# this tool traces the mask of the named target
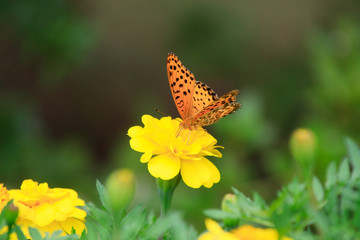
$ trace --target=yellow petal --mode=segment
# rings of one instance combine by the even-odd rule
[[[204,151],[206,150],[201,151],[201,154],[205,156],[211,156],[219,158],[223,157],[222,156],[221,152],[219,152],[219,151],[215,149],[211,149],[210,151]]]
[[[220,173],[219,171],[214,164],[210,161],[208,161],[208,165],[210,170],[211,170],[211,176],[212,176],[210,180],[210,181],[204,183],[203,185],[208,188],[211,188],[212,187],[214,183],[218,183],[219,182],[221,177],[220,178]]]
[[[161,128],[168,129],[173,129],[177,128],[180,122],[178,124],[177,121],[174,121],[170,118],[172,117],[164,117],[159,120],[159,126],[160,124]]]
[[[215,233],[223,232],[223,230],[217,222],[209,218],[205,219],[205,225],[208,230],[209,231]]]
[[[159,121],[159,120],[155,118],[150,115],[143,115],[142,117],[142,121],[144,125],[144,127],[157,125]]]
[[[145,163],[147,163],[151,158],[153,154],[151,153],[153,152],[146,152],[141,156],[140,161],[140,162]]]
[[[64,231],[69,234],[71,233],[72,228],[74,228],[77,234],[81,234],[85,228],[85,226],[84,222],[78,219],[74,218],[69,218],[65,220],[67,221],[59,222],[59,224]]]
[[[220,175],[217,169],[210,161],[205,158],[200,159],[202,160],[194,161],[189,161],[183,160],[181,163],[181,175],[185,184],[193,188],[198,188],[205,184],[206,184],[208,187],[210,183],[215,183],[219,181],[220,179]]]
[[[202,147],[201,146],[201,145],[197,143],[191,144],[187,144],[183,142],[180,138],[176,138],[171,142],[169,144],[170,149],[173,154],[182,158],[186,158],[189,155],[199,155],[200,152]]]
[[[218,223],[210,219],[206,219],[205,222],[206,228],[207,228],[209,232],[204,233],[197,239],[200,240],[238,240],[238,238],[232,233],[224,231],[218,224]]]
[[[55,217],[55,211],[52,205],[48,203],[44,203],[36,207],[36,215],[34,221],[34,223],[40,226],[44,226],[54,221]]]
[[[150,142],[147,138],[141,137],[135,137],[131,139],[130,140],[130,147],[134,150],[140,152],[152,151],[154,148],[154,144]]]
[[[198,239],[199,240],[215,240],[217,239],[213,236],[215,235],[209,232],[207,232],[202,234],[201,234]]]
[[[128,136],[132,137],[131,138],[139,136],[143,134],[144,133],[144,129],[142,127],[138,126],[133,126],[135,127],[131,127],[128,131]]]
[[[173,178],[179,173],[180,167],[180,159],[177,157],[171,154],[161,154],[151,159],[148,163],[148,169],[151,175],[155,177],[156,178],[160,178],[164,180],[168,180]]]

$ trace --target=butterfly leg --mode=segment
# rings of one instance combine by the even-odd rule
[[[188,145],[189,143],[191,132],[191,130],[189,130],[189,132],[186,144]]]
[[[183,127],[181,124],[176,134],[176,139],[178,137],[183,128]]]

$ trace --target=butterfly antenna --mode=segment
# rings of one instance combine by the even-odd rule
[[[169,116],[169,115],[164,113],[156,108],[154,108],[154,111],[158,112],[165,116]],[[178,118],[174,119],[178,121],[181,122]]]
[[[164,113],[158,109],[156,108],[154,108],[155,111],[160,113],[161,114],[165,116],[169,116],[169,115]]]

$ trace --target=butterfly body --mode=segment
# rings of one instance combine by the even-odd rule
[[[205,126],[210,125],[216,122],[221,118],[226,116],[232,113],[241,107],[240,104],[236,103],[236,95],[240,92],[237,90],[233,90],[219,98],[213,90],[205,84],[199,81],[196,81],[194,75],[184,66],[176,55],[169,52],[167,60],[167,70],[170,87],[174,101],[180,115],[183,120],[181,124],[181,128],[193,129],[199,126]]]

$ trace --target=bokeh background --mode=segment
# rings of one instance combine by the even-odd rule
[[[31,178],[39,182],[48,182],[51,187],[64,187],[76,189],[84,200],[98,202],[94,180],[104,181],[113,169],[127,167],[136,173],[137,189],[133,204],[142,203],[158,212],[159,205],[154,181],[147,171],[146,165],[139,163],[140,154],[129,148],[128,127],[141,124],[141,115],[146,114],[163,117],[152,109],[157,108],[174,117],[178,116],[169,88],[166,71],[166,58],[169,51],[175,52],[196,77],[210,86],[220,95],[232,89],[239,89],[242,109],[207,129],[224,148],[222,159],[212,159],[222,174],[222,180],[212,188],[191,189],[181,183],[174,196],[173,208],[182,210],[185,219],[199,230],[203,229],[203,209],[219,207],[222,196],[234,187],[249,195],[256,191],[268,199],[273,198],[279,188],[296,175],[296,168],[288,149],[290,135],[295,128],[304,127],[312,129],[317,137],[318,147],[315,171],[323,179],[325,166],[330,162],[340,160],[346,152],[342,141],[346,135],[360,142],[360,1],[296,1],[280,0],[260,1],[209,0],[189,1],[140,1],[106,0],[102,1],[34,0],[1,0],[0,8],[0,182],[4,182],[8,188],[18,188],[23,179]]]

